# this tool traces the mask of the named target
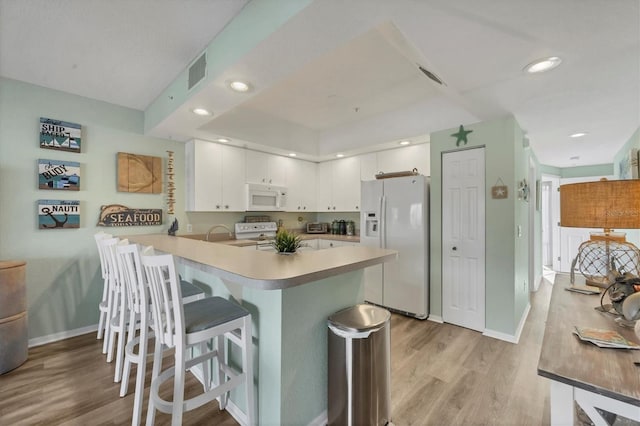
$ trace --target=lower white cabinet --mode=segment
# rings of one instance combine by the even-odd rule
[[[345,241],[331,240],[326,240],[322,239],[320,240],[319,241],[319,249],[326,249],[338,247],[349,246],[357,246],[360,244],[356,242]]]
[[[297,249],[300,251],[305,251],[318,250],[318,239],[307,239],[309,240],[304,240],[302,241],[302,245]]]

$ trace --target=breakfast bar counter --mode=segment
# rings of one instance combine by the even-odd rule
[[[363,269],[369,266],[396,260],[397,251],[365,247],[340,247],[324,250],[298,252],[292,255],[281,255],[272,252],[244,249],[228,245],[158,234],[128,236],[129,241],[144,245],[152,245],[155,250],[173,254],[183,279],[189,280],[211,295],[220,296],[234,300],[251,312],[253,327],[255,385],[258,402],[258,418],[261,425],[293,425],[326,424],[327,406],[327,317],[335,312],[362,302],[364,298]],[[243,389],[231,393],[227,410],[242,424],[242,416],[238,409],[244,410]]]

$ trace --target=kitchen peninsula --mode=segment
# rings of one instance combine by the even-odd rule
[[[205,289],[212,294],[233,298],[251,312],[253,321],[255,376],[259,423],[264,425],[309,424],[321,424],[326,421],[327,397],[327,317],[334,312],[363,301],[363,268],[397,259],[396,251],[367,247],[339,247],[334,249],[302,252],[287,256],[270,252],[247,250],[227,245],[159,234],[128,236],[130,241],[144,245],[152,245],[156,251],[174,254],[182,277]],[[229,412],[235,416],[234,404],[244,410],[243,392],[232,392]]]

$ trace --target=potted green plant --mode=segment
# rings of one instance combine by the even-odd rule
[[[277,251],[278,253],[289,254],[295,253],[301,244],[301,237],[283,228],[281,228],[277,233],[273,242],[272,245]]]

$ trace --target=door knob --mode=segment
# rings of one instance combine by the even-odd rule
[[[451,249],[454,251],[458,250],[457,249],[457,247],[455,246]]]

